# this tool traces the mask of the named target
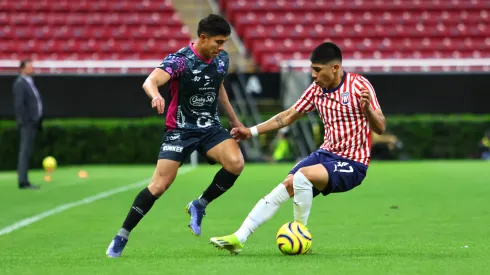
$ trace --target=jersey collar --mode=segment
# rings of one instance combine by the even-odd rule
[[[343,84],[345,80],[346,76],[346,72],[344,70],[342,79],[338,86],[334,87],[336,88],[328,89],[328,90],[324,88],[322,88],[322,92],[325,93],[332,93],[338,90]]]
[[[199,54],[195,49],[193,46],[194,43],[192,41],[189,46],[193,53],[200,59],[204,62],[208,64],[210,64],[212,62],[212,58],[208,60],[205,59],[201,56]]]

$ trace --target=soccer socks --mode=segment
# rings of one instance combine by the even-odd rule
[[[137,196],[134,201],[132,206],[128,214],[118,235],[127,239],[129,236],[129,234],[133,229],[150,209],[158,198],[153,195],[146,186]]]
[[[237,237],[241,244],[245,243],[249,236],[260,226],[267,221],[273,217],[279,208],[281,204],[287,201],[290,197],[285,186],[282,184],[280,184],[275,188],[267,195],[258,202],[249,214],[239,229],[234,233]]]
[[[232,187],[239,176],[231,173],[223,168],[218,171],[209,187],[206,189],[198,200],[199,203],[204,207],[205,207],[215,199],[223,194]]]
[[[313,187],[312,183],[308,180],[302,172],[299,171],[295,173],[293,180],[294,194],[294,220],[306,226],[307,222],[310,212],[312,204],[313,196]]]

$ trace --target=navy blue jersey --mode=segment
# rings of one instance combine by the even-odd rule
[[[214,59],[206,60],[200,56],[190,43],[190,45],[181,49],[175,53],[168,55],[158,67],[166,71],[171,76],[170,85],[170,93],[171,99],[168,108],[166,120],[167,130],[202,129],[214,126],[221,126],[220,120],[218,114],[218,101],[219,87],[227,73],[229,62],[228,54],[224,51],[220,52]]]

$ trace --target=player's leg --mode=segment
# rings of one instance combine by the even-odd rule
[[[136,197],[123,223],[122,227],[107,249],[106,254],[110,257],[119,257],[121,254],[127,242],[130,233],[140,221],[150,210],[157,199],[168,189],[175,179],[178,169],[183,161],[196,147],[198,143],[198,139],[186,135],[177,131],[167,131],[163,139],[163,143],[160,148],[157,165],[149,185],[142,190]]]
[[[332,193],[346,192],[360,185],[365,177],[368,167],[360,163],[339,157],[327,152],[319,154],[320,164],[301,168],[295,173],[293,181],[294,193],[294,220],[306,225],[308,220],[312,204],[312,196],[319,191],[324,195]]]
[[[157,166],[152,177],[150,184],[138,194],[124,222],[120,232],[123,236],[127,238],[130,232],[151,208],[156,200],[161,197],[174,181],[179,167],[181,163],[173,160],[161,159],[157,162]]]
[[[239,229],[233,234],[220,237],[212,237],[210,240],[211,244],[220,249],[225,249],[229,251],[233,254],[239,254],[248,238],[263,224],[272,218],[276,213],[282,204],[287,201],[292,197],[293,187],[293,175],[289,174],[284,181],[277,186],[268,194],[258,201],[246,218]]]
[[[107,256],[112,257],[119,257],[121,254],[128,240],[130,232],[133,230],[140,221],[150,210],[157,199],[170,187],[176,176],[179,167],[181,163],[176,161],[164,159],[159,159],[150,184],[142,190],[139,193],[134,200],[129,212],[126,217],[120,230],[109,246],[106,252]]]
[[[316,152],[304,159],[292,168],[285,180],[277,186],[268,194],[260,200],[257,203],[248,215],[238,230],[233,234],[221,237],[214,237],[210,239],[211,243],[217,247],[226,249],[235,254],[238,254],[249,237],[251,235],[263,224],[272,218],[278,210],[281,205],[292,197],[293,197],[293,176],[300,168],[318,164],[318,155]],[[318,190],[314,195],[315,196],[319,194]]]
[[[313,190],[314,188],[321,191],[327,187],[329,180],[329,174],[325,167],[321,164],[300,168],[295,174],[293,179],[294,197],[294,220],[303,224],[306,225],[311,209],[313,197]]]
[[[226,139],[206,152],[207,158],[215,161],[221,164],[222,168],[217,172],[211,183],[203,193],[200,200],[206,200],[203,202],[208,204],[223,194],[232,187],[244,168],[244,159],[237,142],[232,139]]]
[[[186,209],[191,216],[191,220],[189,226],[193,234],[199,236],[201,233],[201,223],[204,216],[207,205],[223,194],[232,187],[242,171],[244,167],[244,160],[238,144],[233,140],[228,132],[223,129],[218,129],[211,135],[203,140],[200,150],[207,158],[214,162],[215,161],[221,164],[222,168],[217,172],[213,180],[200,197],[189,203]]]

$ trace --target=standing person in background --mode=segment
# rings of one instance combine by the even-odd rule
[[[20,143],[18,159],[18,166],[17,168],[19,189],[39,189],[39,187],[30,183],[28,177],[29,162],[32,152],[36,135],[38,131],[42,128],[43,106],[41,98],[38,90],[34,83],[32,76],[34,72],[33,67],[32,60],[28,59],[25,59],[20,62],[20,74],[15,80],[13,86],[14,107],[17,125],[20,133]]]

